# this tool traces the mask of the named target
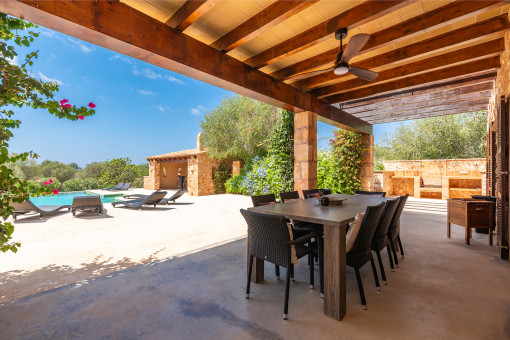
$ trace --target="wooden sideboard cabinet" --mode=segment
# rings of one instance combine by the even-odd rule
[[[489,245],[493,246],[492,232],[493,234],[493,219],[495,202],[465,198],[447,199],[447,237],[450,238],[451,234],[451,223],[465,227],[465,244],[469,245],[473,227],[474,228],[489,228]]]

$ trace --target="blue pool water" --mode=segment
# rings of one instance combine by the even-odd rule
[[[75,196],[94,196],[81,191],[77,191],[75,192],[60,192],[59,194],[52,196],[47,196],[31,197],[30,199],[36,206],[47,205],[71,205]],[[108,196],[106,197],[101,197],[101,203],[111,203],[115,201],[115,196]]]

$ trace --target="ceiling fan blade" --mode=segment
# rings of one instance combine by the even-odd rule
[[[366,44],[370,37],[368,34],[357,34],[350,39],[344,51],[340,61],[342,63],[348,63],[350,59],[356,55],[363,47]]]
[[[355,67],[350,67],[349,70],[350,73],[362,79],[369,81],[371,81],[378,77],[378,73],[366,69]]]
[[[326,71],[332,70],[335,67],[331,67],[327,68],[318,70],[314,70],[300,73],[290,78],[292,80],[298,80],[307,78],[312,76],[316,74],[322,73]]]

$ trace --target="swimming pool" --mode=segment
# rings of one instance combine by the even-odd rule
[[[89,194],[83,191],[76,191],[74,192],[60,192],[59,194],[52,196],[47,196],[31,197],[30,199],[36,206],[49,205],[71,205],[75,196],[93,196],[93,194]],[[112,196],[101,197],[101,203],[110,203],[115,202],[115,198],[122,195],[110,195]]]

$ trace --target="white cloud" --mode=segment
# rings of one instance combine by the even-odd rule
[[[94,47],[85,45],[86,44],[81,41],[75,39],[69,38],[68,37],[68,41],[76,45],[81,51],[85,53],[89,53],[95,50],[95,48]]]
[[[59,85],[63,85],[63,82],[59,80],[54,78],[50,78],[45,75],[41,72],[39,72],[37,73],[43,82],[53,82],[58,84]]]
[[[150,79],[153,79],[162,78],[162,75],[151,70],[147,68],[142,70],[141,71],[136,68],[136,65],[133,69],[133,74],[139,76],[137,75],[141,75]]]
[[[18,56],[15,56],[11,59],[7,58],[7,61],[11,64],[17,66],[19,66],[19,60]]]
[[[205,112],[206,110],[206,108],[204,106],[200,105],[196,106],[198,107],[192,108],[191,109],[191,114],[196,115],[200,115],[200,114]]]
[[[133,61],[128,58],[117,54],[109,58],[109,60],[116,60],[125,62],[129,64],[134,64]]]
[[[165,112],[170,110],[172,109],[168,106],[158,105],[154,107],[157,109],[161,112]]]
[[[138,89],[137,92],[142,95],[146,96],[151,95],[155,95],[155,93],[149,90],[146,90]]]
[[[40,29],[42,30],[40,31],[39,32],[40,35],[52,38],[56,36],[55,31],[48,30],[44,29]]]
[[[166,75],[165,77],[168,81],[177,83],[178,84],[184,84],[184,82],[177,78],[170,75]]]

